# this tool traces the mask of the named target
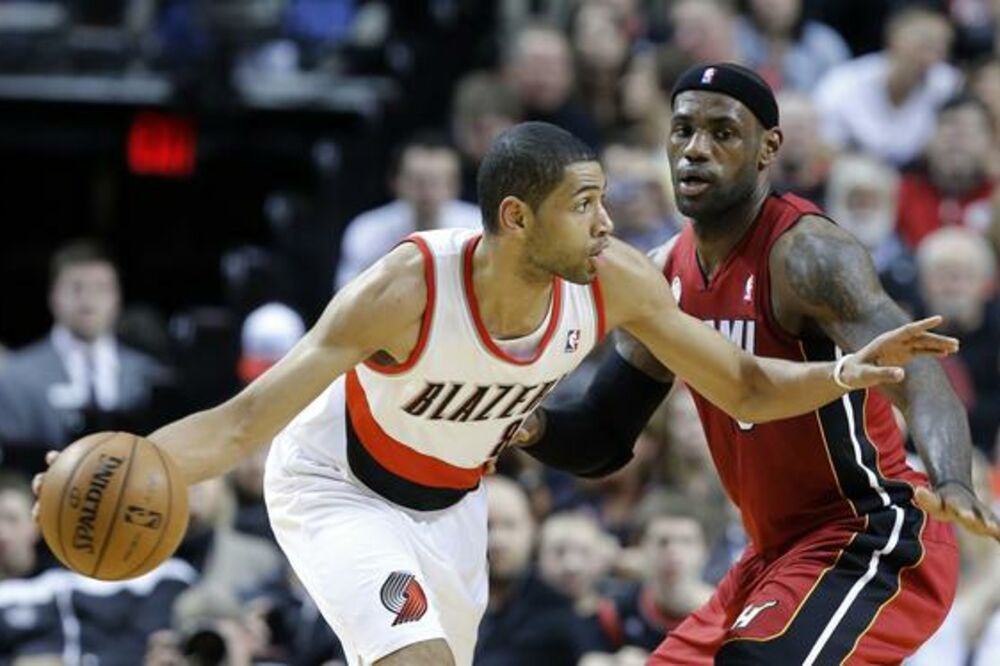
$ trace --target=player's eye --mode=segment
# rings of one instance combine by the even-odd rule
[[[589,209],[590,205],[590,199],[585,199],[578,202],[575,207],[575,211],[579,213],[584,213]]]

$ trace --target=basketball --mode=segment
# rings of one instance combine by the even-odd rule
[[[39,497],[39,525],[49,548],[64,565],[81,574],[103,580],[120,580],[136,577],[153,569],[172,554],[184,535],[188,519],[188,490],[171,459],[151,442],[134,434],[119,432],[101,432],[82,438],[62,451],[46,473]]]

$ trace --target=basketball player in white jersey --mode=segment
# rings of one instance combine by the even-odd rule
[[[937,320],[923,321],[888,333],[837,365],[793,363],[752,357],[678,309],[663,278],[642,253],[610,237],[613,226],[602,203],[606,180],[594,153],[569,133],[545,123],[524,123],[501,133],[484,160],[477,178],[485,231],[445,230],[413,235],[338,293],[316,325],[286,357],[229,401],[161,428],[149,437],[171,454],[190,484],[225,472],[263,443],[273,440],[266,471],[266,500],[276,536],[297,574],[340,639],[352,664],[409,665],[471,664],[478,624],[487,601],[486,502],[480,479],[488,465],[561,378],[577,366],[606,332],[620,326],[637,338],[680,377],[743,422],[773,419],[810,411],[853,389],[902,379],[901,366],[917,354],[954,352],[956,341],[927,332]]]

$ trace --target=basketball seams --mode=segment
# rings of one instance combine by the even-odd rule
[[[172,513],[172,481],[168,464],[159,450],[155,443],[151,443],[151,447],[155,452],[160,461],[167,488],[167,500],[164,515],[163,529],[159,530],[159,535],[154,545],[145,558],[141,560],[138,564],[121,577],[124,579],[130,578],[136,571],[141,570],[146,563],[157,553],[170,524],[170,520]]]
[[[77,472],[81,465],[105,442],[116,436],[118,432],[111,432],[105,437],[93,443],[85,454],[81,456],[65,477],[66,481],[57,506],[54,529],[61,554],[63,564],[70,568],[75,568],[64,545],[63,540],[62,519],[67,495],[74,485]]]
[[[138,442],[138,437],[133,435],[132,445],[127,464],[126,469],[119,487],[119,491],[114,508],[110,515],[110,524],[93,569],[90,576],[94,577],[99,568],[118,521],[116,520],[120,507],[122,499],[128,486],[128,480],[135,457],[135,452]]]

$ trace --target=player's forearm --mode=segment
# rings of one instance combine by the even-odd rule
[[[746,390],[740,408],[742,416],[736,417],[742,421],[757,423],[796,416],[813,411],[841,397],[847,392],[835,383],[833,377],[835,363],[799,363],[778,359],[748,356],[743,359]]]
[[[149,435],[149,439],[161,447],[175,462],[184,479],[191,484],[225,473],[245,455],[247,449],[238,424],[247,420],[239,415],[240,410],[239,403],[232,400],[214,408],[196,413],[164,426]]]
[[[971,488],[971,436],[965,410],[955,394],[938,362],[930,359],[917,359],[907,367],[907,378],[898,391],[891,393],[895,404],[903,411],[908,427],[932,482],[957,481]]]

